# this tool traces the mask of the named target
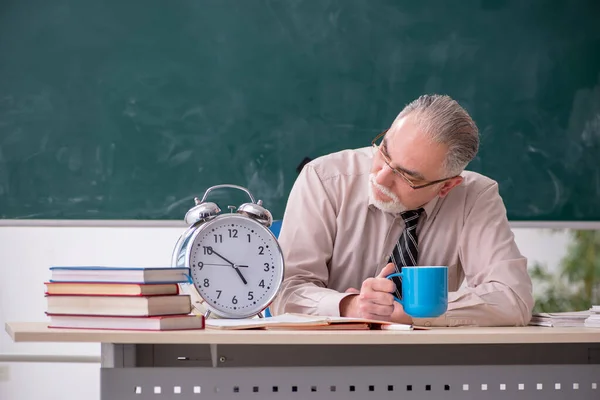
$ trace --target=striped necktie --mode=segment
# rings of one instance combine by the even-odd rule
[[[395,266],[396,272],[401,272],[402,268],[408,266],[416,266],[418,261],[418,240],[416,230],[420,213],[424,211],[422,207],[417,210],[411,210],[401,213],[401,216],[404,222],[405,227],[393,250],[390,260]],[[402,281],[398,276],[391,279],[396,285],[396,297],[400,299],[402,298]]]

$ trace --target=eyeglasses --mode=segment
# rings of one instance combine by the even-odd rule
[[[442,179],[431,181],[427,181],[416,179],[411,178],[403,171],[398,168],[394,168],[391,164],[392,162],[390,158],[382,148],[381,144],[377,144],[377,141],[383,138],[388,131],[388,129],[381,133],[372,140],[371,145],[374,151],[377,150],[382,157],[384,161],[391,170],[395,174],[399,176],[413,189],[419,189],[431,186],[448,180],[457,177],[455,176],[449,177]]]

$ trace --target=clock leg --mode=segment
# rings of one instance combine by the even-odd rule
[[[204,315],[205,319],[208,319],[211,314],[211,311],[209,310],[208,309]]]

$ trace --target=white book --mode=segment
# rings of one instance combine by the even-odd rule
[[[183,283],[189,281],[189,269],[181,267],[177,268],[163,267],[119,267],[97,266],[55,266],[50,268],[51,274],[50,282],[102,282],[125,283]]]
[[[47,313],[52,314],[91,315],[122,316],[149,316],[183,314],[189,314],[191,311],[191,301],[189,295],[145,296],[86,296],[78,295],[74,296],[64,295],[57,295],[53,296],[46,296],[47,302]]]

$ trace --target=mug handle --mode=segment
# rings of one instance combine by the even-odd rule
[[[402,281],[403,276],[403,272],[399,272],[397,273],[393,273],[387,276],[386,275],[386,279],[390,279],[394,277],[398,277]],[[404,305],[402,299],[400,299],[395,296],[394,297],[395,301],[399,302],[403,307]]]

